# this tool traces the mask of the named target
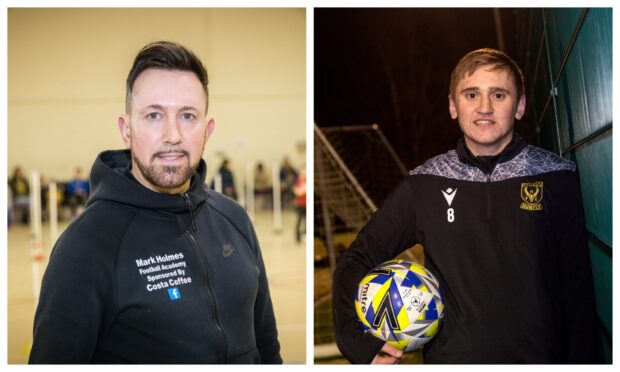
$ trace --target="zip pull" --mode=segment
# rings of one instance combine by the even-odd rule
[[[188,193],[183,193],[182,196],[184,197],[186,205],[188,206],[190,212],[192,224],[193,231],[197,233],[197,229],[195,221],[194,211],[193,206],[189,197],[190,196],[186,194]]]

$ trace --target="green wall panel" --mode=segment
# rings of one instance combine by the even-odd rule
[[[586,106],[584,91],[584,84],[580,58],[579,54],[572,54],[567,63],[563,74],[558,85],[558,95],[556,98],[558,113],[558,125],[563,149],[575,142],[574,128],[578,127],[586,127],[585,123],[588,119],[588,113]]]
[[[589,119],[586,123],[586,127],[576,130],[576,135],[579,140],[597,129],[612,121],[612,13],[611,9],[591,9],[585,20],[577,41],[582,67],[586,100]]]
[[[612,350],[611,340],[609,338],[601,336],[601,340],[602,340],[601,344],[603,345],[603,360],[604,360],[606,364],[611,364],[613,359]]]
[[[534,80],[529,82],[528,113],[537,124],[538,145],[551,151],[558,153],[589,136],[597,130],[613,122],[612,91],[612,10],[608,8],[597,8],[589,9],[578,32],[562,73],[558,75],[561,64],[582,13],[582,9],[555,9],[544,10],[546,27],[541,30],[543,12],[539,9],[533,9],[531,29],[533,37],[529,38],[529,44],[525,49],[533,56],[540,57],[540,63],[530,62],[526,75]],[[579,170],[587,229],[590,233],[589,243],[597,302],[597,313],[601,321],[604,359],[607,364],[612,362],[612,244],[613,238],[612,219],[612,135],[609,131],[589,140],[572,151],[564,154],[565,158],[576,162]],[[559,76],[557,95],[546,111],[542,111],[551,89],[551,77]],[[545,44],[540,48],[540,35],[534,36],[537,32],[545,35]]]
[[[566,148],[570,145],[575,142],[575,129],[587,127],[588,114],[585,97],[585,84],[582,71],[581,57],[576,46],[567,62],[566,66],[558,85],[557,107],[558,111],[560,135],[562,144],[562,148]]]
[[[612,78],[611,47],[611,9],[593,9],[588,13],[559,81],[557,102],[561,142],[564,149],[584,138],[597,129],[611,122],[612,118],[612,99],[611,90]]]
[[[605,252],[605,248],[598,242],[592,239],[589,241],[590,249],[590,254],[594,279],[594,284],[596,295],[597,309],[597,313],[604,327],[611,333],[613,327],[612,318],[612,267],[610,258]]]
[[[546,112],[545,116],[544,116],[540,126],[539,141],[544,144],[544,148],[551,151],[558,153],[559,148],[557,142],[557,135],[554,123],[555,123],[553,107],[551,106]]]
[[[529,104],[533,105],[532,109],[533,109],[537,118],[542,115],[547,100],[550,94],[550,78],[548,70],[548,58],[544,52],[540,60],[539,69],[536,80],[531,83],[533,88],[533,96]],[[548,110],[552,109],[551,106]]]
[[[606,135],[577,149],[576,154],[576,160],[579,168],[586,221],[587,228],[598,237],[610,245],[612,244],[612,180],[610,176],[612,167],[612,135]]]
[[[523,18],[527,20],[526,27],[530,27],[528,34],[529,45],[524,45],[523,48],[526,55],[530,58],[523,61],[527,66],[522,66],[525,78],[526,89],[529,89],[528,94],[533,91],[532,86],[533,88],[532,82],[538,79],[533,78],[537,71],[536,68],[536,64],[539,58],[539,54],[545,52],[544,47],[540,48],[541,44],[540,43],[543,32],[542,11],[539,9],[531,9],[527,11],[528,16]]]
[[[572,36],[582,10],[581,8],[560,8],[558,9],[547,10],[547,32],[549,43],[549,50],[553,75],[556,78],[561,64],[562,58]]]

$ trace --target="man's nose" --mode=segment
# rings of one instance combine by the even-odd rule
[[[479,114],[491,114],[493,113],[493,109],[492,105],[491,98],[487,96],[481,96],[479,103],[478,110]]]
[[[180,143],[182,138],[179,123],[175,116],[165,121],[163,131],[164,131],[163,136],[164,143],[169,144],[176,144]]]

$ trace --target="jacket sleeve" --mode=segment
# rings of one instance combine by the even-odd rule
[[[557,229],[558,233],[558,252],[561,299],[563,313],[565,348],[567,355],[566,362],[571,364],[584,363],[602,363],[601,345],[597,319],[596,303],[591,264],[586,232],[582,196],[577,172],[571,172],[568,181],[564,186],[566,191],[565,197],[560,200]]]
[[[113,306],[112,294],[114,281],[106,262],[106,258],[98,255],[89,242],[89,238],[70,227],[56,243],[43,278],[39,301],[35,316],[34,326],[33,345],[29,359],[30,364],[74,364],[91,363],[95,352],[97,342],[104,326],[104,314],[107,306]]]
[[[355,240],[341,258],[334,273],[333,282],[333,310],[337,345],[344,356],[352,363],[370,363],[377,354],[385,342],[363,332],[358,325],[354,304],[355,293],[362,278],[374,267],[393,258],[416,243],[416,227],[413,203],[411,177],[407,177],[386,200],[383,205],[372,217],[370,221],[360,232]]]
[[[256,342],[261,358],[261,364],[281,364],[282,362],[275,318],[264,264],[258,241],[252,228],[252,235],[255,246],[257,250],[257,263],[259,270],[259,286],[256,301],[254,307],[254,323]]]

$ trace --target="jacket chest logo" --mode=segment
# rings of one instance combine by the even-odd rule
[[[447,190],[441,190],[448,205],[450,207],[453,200],[456,194],[457,189],[448,188]]]
[[[192,278],[188,272],[188,264],[183,252],[178,252],[169,254],[159,254],[147,257],[139,258],[135,260],[138,273],[146,282],[145,289],[149,292],[158,292],[166,289],[170,300],[173,301],[181,299],[181,286],[187,285],[192,283]]]
[[[452,223],[455,221],[455,211],[453,207],[451,207],[452,202],[454,198],[456,195],[457,189],[455,189],[449,188],[445,190],[441,190],[442,193],[448,205],[448,209],[446,211],[446,216],[447,222]]]
[[[525,210],[532,211],[537,211],[542,210],[543,188],[543,184],[542,180],[537,182],[529,183],[522,183],[520,195],[523,202],[521,203],[520,208]]]
[[[224,244],[223,247],[222,254],[224,257],[228,257],[233,253],[234,249],[232,246],[232,244]]]

